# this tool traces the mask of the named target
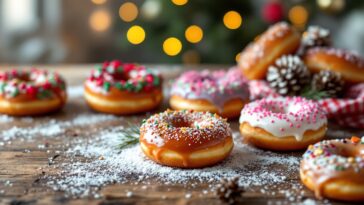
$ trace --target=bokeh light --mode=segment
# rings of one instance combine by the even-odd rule
[[[238,12],[234,11],[230,11],[226,13],[223,18],[224,25],[229,29],[236,29],[240,27],[242,23],[242,18],[240,14]]]
[[[185,36],[186,40],[192,43],[197,43],[201,41],[203,37],[203,31],[199,26],[195,25],[192,25],[188,27],[185,32]]]
[[[189,1],[187,0],[171,0],[174,4],[180,6],[184,5]]]
[[[92,13],[89,20],[90,27],[94,30],[98,32],[102,32],[107,30],[110,27],[111,23],[111,17],[110,13],[106,10],[97,10]]]
[[[90,0],[95,4],[96,4],[100,5],[105,3],[107,1],[105,0]]]
[[[306,24],[306,23],[308,19],[308,12],[305,7],[298,5],[293,7],[289,10],[289,11],[288,15],[289,19],[292,23],[292,24],[300,26]]]
[[[142,17],[143,17],[148,20],[152,20],[156,18],[159,14],[160,15],[162,8],[161,2],[158,0],[147,0],[142,4],[141,9],[141,13]]]
[[[181,52],[182,48],[182,44],[180,40],[174,37],[170,37],[166,39],[163,44],[163,49],[166,54],[170,56],[174,56],[179,54]]]
[[[237,55],[236,53],[235,60],[237,62],[241,61],[240,60],[241,53],[239,52]]]
[[[146,35],[144,30],[141,26],[135,25],[131,27],[130,27],[127,32],[127,39],[131,44],[135,44],[136,45],[142,43],[145,39]]]
[[[126,22],[130,22],[136,19],[138,15],[138,8],[134,3],[130,2],[126,2],[121,5],[119,9],[119,15],[122,20]]]

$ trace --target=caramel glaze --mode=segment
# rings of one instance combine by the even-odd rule
[[[300,167],[302,174],[310,178],[313,184],[315,194],[317,198],[322,198],[323,189],[327,183],[340,179],[344,180],[348,182],[353,182],[357,184],[364,184],[364,170],[361,168],[356,169],[352,166],[351,166],[345,170],[330,170],[325,167],[320,168],[322,169],[316,169],[311,166],[308,160],[302,160]],[[350,143],[344,143],[340,141],[334,141],[331,143],[337,147],[331,154],[336,155],[347,157],[355,157],[359,156],[364,159],[364,144],[354,145]]]
[[[163,152],[171,150],[177,152],[181,156],[183,163],[183,167],[189,167],[192,165],[189,160],[191,153],[197,151],[204,150],[208,151],[210,149],[212,150],[222,148],[228,144],[232,144],[232,136],[227,136],[218,140],[205,140],[201,143],[194,143],[185,136],[183,140],[177,141],[179,140],[168,140],[163,146],[159,147],[153,144],[148,143],[145,139],[143,134],[140,135],[140,140],[143,144],[147,146],[148,156],[154,156],[156,161],[160,163],[161,159],[161,156]],[[200,163],[211,165],[217,163],[220,159],[216,161],[211,161],[211,163],[205,162]],[[231,149],[230,151],[227,153],[230,153]]]

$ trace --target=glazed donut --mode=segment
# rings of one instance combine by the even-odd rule
[[[249,90],[246,78],[242,74],[240,70],[236,69],[231,69],[227,72],[220,70],[211,72],[206,70],[201,72],[195,71],[189,71],[182,74],[172,85],[170,103],[171,108],[177,110],[185,110],[206,111],[219,114],[220,116],[229,118],[238,117],[242,108],[243,108],[245,104],[249,102]]]
[[[246,77],[251,80],[257,79],[261,79],[265,78],[267,71],[269,66],[273,64],[276,59],[285,54],[290,54],[295,52],[298,48],[300,44],[300,33],[293,28],[285,22],[281,22],[276,24],[272,26],[265,32],[256,40],[248,45],[241,53],[239,63],[238,61],[239,66]]]
[[[17,116],[31,116],[44,114],[56,111],[63,107],[67,98],[65,81],[56,73],[43,70],[34,69],[28,70],[15,70],[0,72],[0,113]]]
[[[297,150],[307,148],[308,145],[319,141],[324,137],[327,127],[327,119],[325,113],[315,102],[298,97],[289,97],[285,98],[275,98],[258,100],[246,105],[242,110],[239,122],[240,122],[240,132],[246,141],[254,145],[265,149],[281,151]]]
[[[205,112],[187,111],[172,111],[168,110],[162,113],[153,115],[143,123],[140,129],[140,144],[142,150],[148,158],[160,164],[173,167],[188,168],[197,168],[204,167],[215,164],[225,159],[229,154],[233,147],[233,142],[231,130],[226,120],[215,114]]]
[[[308,149],[304,154],[300,166],[300,177],[302,182],[311,190],[315,192],[316,197],[320,198],[325,197],[333,199],[353,202],[356,201],[364,201],[364,137],[360,138],[355,136],[350,139],[340,139],[323,141],[314,145],[310,145]]]
[[[131,114],[145,112],[153,109],[160,105],[162,101],[161,81],[161,77],[145,67],[134,64],[124,64],[119,61],[114,61],[110,62],[106,62],[101,66],[95,70],[92,70],[91,74],[84,84],[85,90],[84,94],[86,101],[91,108],[97,111],[112,114]]]
[[[308,50],[303,58],[305,63],[309,69],[313,72],[318,72],[321,70],[330,70],[341,74],[344,79],[349,82],[355,83],[364,82],[364,59],[357,55],[348,51],[340,49],[323,47],[316,47]]]

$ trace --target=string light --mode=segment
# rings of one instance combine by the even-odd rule
[[[305,7],[299,5],[292,7],[289,11],[288,16],[290,21],[295,25],[300,26],[305,25],[308,19],[308,12]]]
[[[145,39],[145,37],[146,35],[144,30],[141,26],[135,25],[131,27],[130,27],[127,32],[127,40],[132,44],[136,45],[142,43]]]
[[[90,27],[94,30],[100,32],[102,32],[106,30],[110,27],[111,23],[111,18],[110,13],[106,10],[97,10],[92,13],[89,20]]]
[[[229,11],[224,15],[223,20],[224,25],[229,29],[236,29],[240,27],[242,23],[242,18],[240,14],[238,12],[234,11]]]
[[[187,0],[171,0],[173,4],[174,3],[176,5],[180,6],[184,5],[189,1]]]
[[[166,54],[170,56],[175,56],[179,54],[182,49],[182,44],[180,40],[174,37],[170,37],[166,39],[163,44],[163,49]]]
[[[95,4],[96,4],[100,5],[105,3],[107,1],[105,0],[90,0]]]
[[[185,36],[186,40],[192,43],[197,43],[201,41],[203,37],[203,31],[199,26],[195,25],[192,25],[188,27],[185,32]]]
[[[134,3],[130,2],[126,2],[121,5],[119,9],[119,15],[122,20],[126,22],[130,22],[136,19],[138,15],[138,8]]]

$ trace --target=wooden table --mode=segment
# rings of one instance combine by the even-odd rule
[[[147,192],[143,191],[141,185],[132,185],[131,183],[110,185],[101,188],[101,192],[105,197],[94,199],[93,197],[79,198],[70,198],[64,197],[64,193],[51,190],[45,184],[39,177],[46,173],[41,173],[49,166],[50,159],[58,152],[60,156],[51,163],[61,163],[64,159],[62,152],[62,145],[66,144],[77,137],[83,137],[82,133],[91,130],[96,127],[102,129],[109,125],[100,125],[90,124],[85,129],[79,130],[78,136],[52,139],[52,138],[45,139],[39,138],[39,140],[46,140],[50,146],[45,149],[39,147],[39,143],[23,141],[19,138],[8,143],[3,143],[0,147],[0,202],[6,204],[67,204],[119,204],[117,203],[129,204],[224,204],[211,193],[203,195],[194,195],[190,198],[185,197],[186,191],[184,186],[176,184],[172,185],[165,185],[158,183],[151,185]],[[14,126],[32,127],[40,123],[51,119],[66,120],[78,113],[92,113],[85,104],[82,98],[70,98],[66,107],[60,112],[47,116],[34,118],[28,121],[15,118],[10,121],[0,122],[0,129],[5,130],[11,129]],[[50,68],[56,70],[64,76],[69,86],[81,85],[83,81],[87,76],[91,67],[90,65],[76,66],[70,65],[68,66],[38,66],[41,68]],[[271,196],[258,192],[247,190],[240,201],[240,204],[263,204],[290,203],[287,198],[282,194]],[[188,69],[194,69],[194,67],[152,65],[151,67],[160,70],[167,81],[175,77],[181,72]],[[364,132],[359,130],[345,130],[334,125],[330,127],[330,132],[332,136],[337,135],[364,134]],[[133,189],[136,194],[131,197],[127,197],[123,191],[127,189]],[[202,187],[206,187],[208,184],[201,184],[188,192],[198,192]],[[313,198],[312,192],[304,189],[304,198]],[[229,66],[205,66],[201,68],[226,68]],[[238,124],[236,120],[231,122],[232,126],[236,129]],[[167,102],[158,110],[161,111],[167,108]],[[299,181],[298,173],[291,180]],[[66,131],[72,134],[73,130],[70,128]],[[9,66],[2,66],[0,69],[9,68]],[[301,155],[302,151],[296,154]],[[4,136],[0,135],[0,139]],[[162,195],[166,197],[161,198]]]

